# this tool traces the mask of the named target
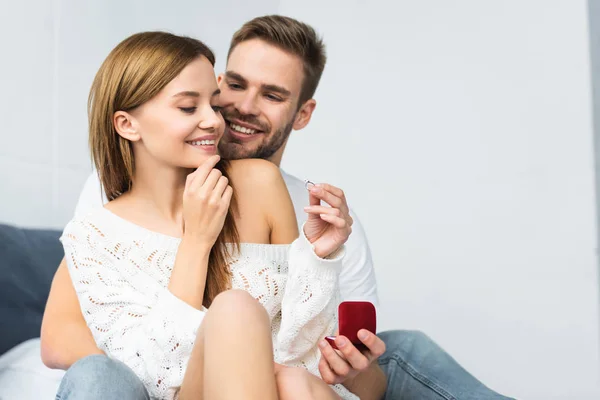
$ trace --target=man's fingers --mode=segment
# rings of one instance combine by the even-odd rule
[[[348,362],[352,368],[358,371],[363,371],[367,369],[370,365],[372,360],[366,355],[362,353],[355,347],[353,343],[343,336],[338,336],[336,339],[336,345],[342,354]]]
[[[342,217],[343,217],[342,213],[339,209],[326,206],[309,206],[304,208],[304,209],[307,213],[314,214],[328,214],[333,216]]]
[[[358,337],[361,342],[365,344],[368,348],[372,358],[376,359],[385,353],[386,349],[385,343],[377,336],[371,332],[365,329],[361,329],[358,333]]]
[[[325,358],[329,366],[333,372],[343,378],[345,378],[351,371],[351,367],[346,360],[344,360],[326,341],[325,343],[320,343],[320,347],[323,358]],[[336,343],[337,345],[337,338]]]
[[[345,219],[328,214],[319,214],[320,218],[325,221],[340,229],[351,229],[348,225],[347,221]]]
[[[319,363],[319,371],[324,382],[330,385],[338,383],[339,379],[331,369],[325,357],[321,357],[321,359]]]
[[[319,186],[315,186],[310,189],[310,193],[316,197],[324,201],[331,206],[336,208],[340,208],[342,212],[347,212],[347,207],[344,200],[341,198],[336,196],[327,190],[323,187]]]
[[[336,187],[332,185],[325,183],[321,183],[323,184],[318,184],[317,187],[320,187],[331,193],[337,197],[343,200],[345,200],[345,195],[342,189]]]

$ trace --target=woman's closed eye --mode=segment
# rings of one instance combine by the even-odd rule
[[[192,114],[196,111],[197,107],[179,107],[179,109],[183,112],[187,114]]]

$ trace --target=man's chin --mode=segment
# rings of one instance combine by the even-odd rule
[[[244,145],[237,143],[227,143],[219,146],[219,153],[222,158],[228,160],[233,160],[242,159],[253,158],[255,152],[244,147]]]

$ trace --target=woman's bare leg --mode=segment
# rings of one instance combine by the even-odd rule
[[[257,399],[274,400],[278,398],[275,380],[270,322],[264,307],[246,292],[239,290],[231,290],[218,295],[213,302],[202,323],[185,375],[180,394],[181,400],[204,399],[208,400],[231,399]]]
[[[340,397],[322,380],[310,373],[306,370],[301,368],[293,368],[290,367],[281,369],[277,372],[276,377],[277,387],[280,400],[340,400]]]

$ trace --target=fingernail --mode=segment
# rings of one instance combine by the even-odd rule
[[[305,187],[308,191],[309,190],[313,187],[315,186],[315,184],[309,180],[306,180],[305,183]]]
[[[321,189],[318,187],[314,186],[309,189],[312,193],[319,193]]]
[[[312,208],[308,206],[307,206],[305,208],[304,206],[304,211],[308,211]]]
[[[325,348],[327,344],[328,343],[324,340],[321,340],[319,343],[319,347],[321,348]]]
[[[336,339],[336,344],[339,348],[344,347],[347,343],[347,342],[343,337],[342,339],[341,337]]]
[[[366,340],[368,337],[368,333],[366,331],[362,331],[362,329],[358,334],[358,338],[361,340]]]

